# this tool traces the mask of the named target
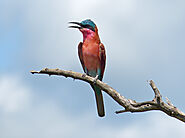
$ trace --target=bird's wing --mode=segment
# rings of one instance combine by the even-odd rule
[[[101,64],[101,71],[100,80],[102,80],[104,72],[106,61],[106,57],[104,45],[101,43],[100,43],[99,47],[100,45],[99,52],[99,56]]]
[[[82,66],[85,73],[85,68],[83,58],[82,51],[82,47],[83,43],[81,41],[78,46],[78,55]]]

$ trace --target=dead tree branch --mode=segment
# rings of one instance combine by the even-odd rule
[[[97,79],[96,84],[99,87],[115,100],[118,104],[124,107],[124,110],[118,111],[116,111],[117,114],[127,112],[144,112],[154,110],[159,110],[165,113],[170,116],[182,121],[183,122],[185,122],[185,114],[182,112],[170,102],[168,98],[165,99],[167,99],[167,103],[163,102],[162,97],[158,89],[155,84],[151,79],[149,82],[149,84],[153,90],[155,95],[153,100],[152,101],[138,102],[134,101],[136,100],[127,99],[119,93],[114,89],[108,85]],[[94,83],[94,78],[84,74],[71,71],[68,71],[56,69],[50,69],[46,68],[39,71],[31,71],[32,74],[43,74],[54,75],[58,75],[66,77],[72,77],[70,78],[81,80],[91,84]]]

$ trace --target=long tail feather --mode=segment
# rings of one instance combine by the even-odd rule
[[[102,93],[100,88],[95,85],[91,85],[91,86],[93,89],[95,93],[97,107],[98,115],[101,117],[105,116],[104,106],[103,97]]]

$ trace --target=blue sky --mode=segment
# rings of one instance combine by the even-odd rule
[[[100,38],[106,49],[107,59],[104,81],[114,88],[124,96],[139,101],[149,100],[153,98],[153,93],[146,80],[153,79],[164,97],[168,97],[174,105],[185,112],[184,100],[185,94],[185,90],[184,86],[185,82],[185,47],[185,29],[184,25],[185,19],[185,2],[181,0],[174,1],[144,0],[139,1],[135,0],[118,0],[114,1],[96,0],[31,0],[0,0],[0,108],[0,138],[7,138],[15,137],[20,138],[28,137],[33,138],[56,138],[63,137],[70,138],[75,137],[79,138],[84,137],[127,137],[131,138],[142,137],[164,137],[173,138],[174,136],[181,138],[185,136],[184,127],[184,123],[170,117],[161,112],[154,111],[152,112],[132,114],[128,113],[117,115],[113,112],[123,109],[104,92],[104,99],[106,111],[106,116],[102,118],[97,117],[94,95],[89,85],[83,82],[67,78],[53,76],[49,77],[45,75],[33,75],[28,72],[31,70],[39,70],[46,67],[51,68],[58,68],[82,72],[82,69],[77,54],[77,45],[82,39],[81,33],[77,30],[67,28],[69,21],[81,21],[88,18],[92,19],[98,26]]]

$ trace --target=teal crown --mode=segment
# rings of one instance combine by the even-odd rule
[[[94,28],[92,29],[95,29],[95,25],[96,26],[94,22],[92,20],[88,19],[85,20],[80,23],[85,26],[88,25],[92,27]]]

